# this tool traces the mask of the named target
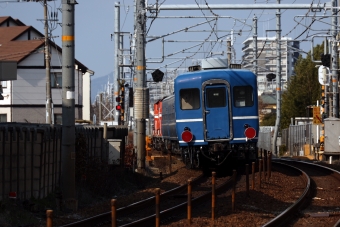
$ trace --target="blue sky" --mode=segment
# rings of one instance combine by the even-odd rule
[[[218,10],[214,11],[188,10],[186,11],[161,11],[159,16],[169,15],[173,16],[177,15],[210,16],[214,14],[233,17],[229,19],[219,19],[216,25],[212,22],[193,28],[191,32],[182,32],[165,37],[165,55],[172,57],[161,63],[148,63],[147,67],[151,69],[160,67],[164,69],[164,65],[170,64],[166,68],[170,70],[190,66],[196,59],[205,58],[210,51],[217,53],[226,50],[225,38],[230,36],[230,30],[234,31],[233,42],[236,55],[236,60],[240,60],[242,55],[242,42],[252,36],[251,27],[254,14],[258,17],[258,32],[260,37],[265,36],[272,37],[276,35],[273,31],[266,34],[265,30],[276,30],[275,10]],[[105,0],[77,0],[78,4],[75,7],[75,13],[76,59],[95,72],[95,77],[105,76],[113,71],[114,57],[114,41],[111,37],[114,31],[114,4],[119,1]],[[322,30],[329,29],[331,25],[315,22],[310,26],[312,20],[309,16],[316,15],[324,15],[324,12],[308,12],[308,10],[282,10],[282,36],[286,35],[292,38],[308,39],[301,43],[301,48],[308,52],[311,47],[310,36],[315,33],[325,34]],[[37,19],[43,19],[43,5],[38,2],[31,2],[15,3],[8,1],[0,0],[0,16],[10,16],[18,19],[27,25],[31,25],[43,33],[44,29],[43,22]],[[147,24],[148,36],[157,36],[167,34],[206,21],[205,17],[195,19],[155,19],[150,27],[152,19],[148,19]],[[276,3],[276,1],[258,0],[259,1],[249,0],[228,1],[214,0],[159,0],[166,5],[183,4],[238,4],[269,4]],[[133,33],[133,15],[134,11],[133,0],[120,0],[121,6],[121,31]],[[146,57],[153,61],[159,61],[162,54],[161,40],[147,43]],[[61,24],[62,16],[58,8],[62,8],[60,0],[48,2],[50,11],[58,11],[58,19]],[[62,29],[58,25],[52,34],[59,37],[54,38],[56,43],[61,46]],[[281,4],[309,4],[313,1],[301,0],[282,0]],[[211,43],[200,46],[198,42],[187,42],[192,41],[206,40],[219,40],[220,42]],[[124,38],[124,48],[128,49],[129,39]],[[178,53],[194,45],[198,45],[198,47],[186,50],[187,53]],[[192,59],[184,61],[183,57],[192,55]],[[310,15],[305,17],[293,18],[297,15]],[[166,42],[170,40],[182,41],[174,43]],[[148,4],[153,4],[156,0],[149,0]],[[321,0],[312,3],[322,3],[327,1]],[[211,32],[212,26],[217,32]],[[325,22],[331,22],[329,17]],[[175,61],[179,63],[168,64]],[[316,39],[318,43],[322,39]],[[296,22],[301,20],[300,25]]]

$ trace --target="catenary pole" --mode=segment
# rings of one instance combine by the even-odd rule
[[[50,65],[50,55],[49,51],[48,32],[48,25],[47,6],[47,0],[44,0],[44,32],[45,36],[44,40],[45,46],[45,55],[46,75],[46,122],[47,124],[51,124],[52,122],[52,103],[51,84]]]
[[[114,53],[115,57],[114,64],[114,72],[113,76],[114,86],[114,94],[113,103],[114,109],[118,104],[115,99],[115,98],[119,96],[120,85],[119,83],[120,75],[119,58],[120,32],[120,2],[116,2],[115,5],[115,15],[114,20],[115,18],[114,27]],[[120,112],[119,110],[115,110],[114,120],[119,126],[120,118]]]
[[[75,195],[75,19],[74,10],[76,2],[75,0],[62,0],[62,133],[61,176],[61,184],[62,196],[64,201],[74,201]],[[64,203],[70,205],[70,203]]]
[[[134,95],[134,115],[136,123],[136,132],[137,136],[136,140],[137,158],[137,172],[144,172],[145,168],[145,148],[146,122],[146,118],[149,118],[149,91],[146,87],[146,80],[145,47],[145,23],[146,19],[145,8],[145,0],[136,0],[136,37],[136,75],[135,79],[136,81],[136,85]]]
[[[281,108],[281,16],[280,9],[277,9],[276,18],[276,42],[277,40],[276,47],[277,58],[276,63],[277,70],[276,81],[276,94],[277,98],[276,111],[277,111],[273,138],[272,147],[272,153],[278,156],[277,147],[277,143],[278,131],[280,126]],[[280,4],[280,0],[277,0],[278,4]]]
[[[253,34],[253,46],[254,44],[253,57],[254,73],[257,77],[258,73],[258,69],[257,64],[258,64],[257,59],[258,50],[257,45],[257,36],[258,38],[257,29],[257,18],[258,17],[254,16],[253,21],[253,25],[254,29]]]

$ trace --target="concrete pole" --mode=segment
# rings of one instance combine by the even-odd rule
[[[258,74],[258,63],[257,58],[258,58],[257,56],[258,52],[257,39],[258,35],[257,30],[257,18],[258,17],[254,16],[253,21],[253,29],[254,27],[253,34],[253,47],[254,45],[253,52],[253,59],[254,73],[257,77]]]
[[[113,76],[114,88],[113,108],[116,108],[117,103],[115,99],[119,96],[120,86],[119,82],[120,78],[120,71],[119,62],[120,56],[119,58],[120,32],[120,2],[116,2],[115,5],[115,11],[114,32],[114,53],[115,57],[114,62],[114,72]],[[118,125],[120,121],[120,112],[119,110],[115,110],[114,120]]]
[[[276,118],[273,138],[272,149],[272,153],[278,156],[277,147],[277,142],[278,132],[280,125],[281,105],[281,16],[280,9],[277,9],[276,18],[277,23],[276,26],[276,38],[277,42],[276,47],[277,57],[276,64],[277,68],[276,83],[277,106],[276,111],[277,109]],[[280,0],[277,0],[277,3],[280,4]]]
[[[119,75],[119,86],[120,84],[119,91],[119,95],[122,96],[123,94],[123,97],[121,97],[121,109],[119,112],[119,117],[118,124],[120,125],[124,125],[125,117],[124,119],[125,109],[125,91],[124,93],[125,86],[124,88],[125,81],[124,72],[124,68],[120,68]],[[120,65],[124,64],[123,57],[123,41],[124,37],[123,35],[119,35],[119,63]]]
[[[328,95],[328,89],[330,85],[331,84],[326,85],[326,84],[330,82],[326,80],[327,76],[327,74],[326,76],[327,71],[325,66],[323,69],[323,77],[324,81],[323,81],[325,85],[324,84],[324,106],[323,111],[326,116],[327,116],[326,119],[329,115],[329,107],[328,102],[329,104]],[[328,43],[327,37],[325,37],[324,46],[324,54],[327,54],[328,52],[328,47],[327,49]],[[328,73],[330,73],[329,71]],[[319,137],[318,138],[319,140]]]
[[[338,22],[338,17],[337,19],[338,12],[336,6],[337,8],[337,0],[333,0],[332,3],[333,7],[332,12],[333,16],[332,17],[332,28],[331,32],[333,40],[332,49],[332,66],[331,64],[332,71],[332,75],[333,95],[333,117],[339,118],[339,110],[338,95],[339,91],[338,86],[338,75],[337,71],[338,67],[338,53],[337,38],[338,28],[337,30]]]
[[[145,149],[146,141],[145,143],[146,129],[146,121],[145,119],[149,117],[148,109],[149,105],[149,98],[148,91],[146,87],[146,78],[145,47],[145,23],[146,19],[145,10],[145,0],[136,0],[136,17],[137,21],[135,22],[136,28],[136,84],[134,96],[134,114],[136,122],[136,133],[137,165],[137,172],[144,172],[145,166]]]
[[[74,0],[62,0],[62,133],[62,144],[61,167],[61,184],[62,196],[64,201],[74,201],[75,195],[75,31],[75,23],[74,6],[77,2]],[[69,202],[64,204],[69,204],[71,209],[74,208]]]
[[[44,26],[45,40],[44,38],[45,46],[45,55],[46,75],[46,122],[47,124],[51,124],[52,122],[52,103],[51,84],[50,65],[50,55],[49,51],[48,34],[48,25],[47,6],[47,0],[44,0]]]

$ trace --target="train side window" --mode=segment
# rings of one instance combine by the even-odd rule
[[[225,107],[226,105],[226,89],[223,87],[219,87],[221,88],[207,88],[206,91],[206,95],[207,107],[212,108],[221,107]]]
[[[250,86],[236,86],[233,88],[233,92],[234,106],[237,107],[249,107],[254,105],[253,90],[254,89]]]
[[[193,89],[181,89],[180,92],[180,99],[181,109],[184,110],[188,110],[199,109],[200,107],[200,98],[199,89],[195,88]]]

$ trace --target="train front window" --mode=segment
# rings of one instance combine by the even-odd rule
[[[184,110],[188,110],[199,109],[200,107],[200,98],[199,89],[195,88],[196,89],[181,89],[180,92],[180,99],[181,109]]]
[[[233,94],[234,106],[237,107],[249,107],[254,105],[253,90],[254,89],[250,86],[235,86],[233,89]]]
[[[226,91],[224,87],[219,87],[221,88],[207,88],[206,91],[206,96],[207,100],[206,100],[208,109],[209,108],[224,107],[226,106]]]

